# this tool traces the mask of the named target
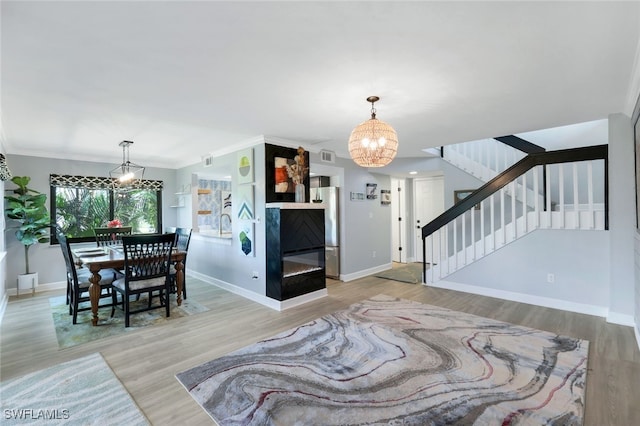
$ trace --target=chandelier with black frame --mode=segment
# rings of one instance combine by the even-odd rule
[[[118,145],[122,147],[123,162],[120,165],[109,172],[113,187],[115,191],[125,192],[129,190],[134,189],[140,184],[143,179],[145,168],[130,161],[129,154],[129,147],[134,142],[125,140]]]

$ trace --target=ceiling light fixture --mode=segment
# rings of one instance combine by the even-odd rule
[[[135,186],[135,184],[143,179],[145,168],[130,161],[129,158],[129,146],[134,142],[124,140],[118,145],[122,147],[123,155],[123,160],[122,164],[110,171],[110,176],[112,180],[114,189],[119,190],[127,189]]]
[[[376,118],[376,111],[374,107],[374,103],[381,99],[377,96],[369,96],[366,101],[371,103],[371,118],[355,127],[351,133],[348,146],[350,155],[355,163],[363,167],[381,167],[390,163],[396,155],[398,143],[396,131],[388,124]]]

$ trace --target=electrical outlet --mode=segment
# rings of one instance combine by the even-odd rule
[[[547,282],[550,283],[554,283],[555,281],[555,275],[552,273],[548,273],[547,276]]]
[[[253,271],[252,274],[252,279],[258,279],[259,276],[258,271]]]
[[[372,257],[375,258],[376,256],[376,251],[373,251],[372,253]]]

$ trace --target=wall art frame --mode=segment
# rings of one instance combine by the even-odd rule
[[[238,186],[237,193],[238,205],[237,218],[240,220],[252,220],[255,218],[254,211],[254,189],[253,185],[242,185]]]
[[[295,202],[295,192],[292,180],[288,177],[284,168],[284,164],[293,164],[295,156],[297,155],[297,148],[284,147],[265,143],[265,203],[282,202]],[[305,201],[310,199],[309,193],[310,185],[309,174],[308,172],[302,182],[305,186]],[[309,153],[305,150],[305,164],[309,165]]]
[[[254,163],[253,148],[249,148],[238,151],[237,156],[237,181],[240,185],[252,183],[254,182]]]
[[[361,192],[350,192],[350,201],[364,201],[365,199],[365,193]]]
[[[238,240],[240,253],[246,257],[255,257],[255,226],[254,222],[250,221],[242,221],[239,225]]]
[[[454,205],[458,203],[475,191],[475,189],[466,189],[462,190],[454,190]],[[480,210],[480,205],[479,203],[474,206],[475,211],[476,210]]]
[[[370,200],[376,199],[377,197],[376,191],[377,187],[377,183],[367,183],[366,186],[366,198]]]
[[[391,192],[390,190],[382,189],[380,190],[381,200],[381,205],[390,205],[391,203]]]

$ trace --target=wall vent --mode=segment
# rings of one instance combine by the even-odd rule
[[[209,167],[213,165],[213,156],[212,154],[208,154],[201,157],[203,167]]]
[[[320,160],[323,162],[331,163],[335,163],[335,153],[332,151],[324,150],[319,151],[320,156]]]

